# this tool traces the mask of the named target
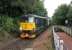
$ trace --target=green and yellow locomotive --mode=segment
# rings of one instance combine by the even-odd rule
[[[21,18],[20,18],[20,38],[35,38],[38,35],[37,31],[40,31],[38,30],[38,26],[40,27],[42,22],[40,21],[40,19],[48,19],[44,17],[41,17],[36,15],[29,14],[29,15],[24,15],[24,16],[21,16]],[[40,23],[38,24],[38,23]],[[40,26],[39,25],[40,25]]]

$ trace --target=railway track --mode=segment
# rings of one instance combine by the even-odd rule
[[[33,45],[33,40],[27,40],[15,39],[17,40],[13,41],[2,48],[0,50],[22,50],[26,48],[31,48],[32,43]]]

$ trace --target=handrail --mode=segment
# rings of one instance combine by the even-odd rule
[[[55,49],[58,50],[63,50],[64,49],[63,46],[64,43],[63,40],[61,40],[59,36],[57,34],[54,29],[56,26],[53,26],[53,31],[54,41]]]

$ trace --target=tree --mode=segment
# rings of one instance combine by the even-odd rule
[[[38,15],[45,16],[47,13],[43,5],[43,1],[37,0],[1,0],[0,3],[0,11],[1,9],[0,14],[3,15],[14,16],[12,17],[16,16],[20,16],[26,14],[37,14]]]
[[[69,9],[66,17],[67,17],[68,23],[68,25],[72,26],[72,1],[69,5]]]
[[[68,19],[72,19],[72,6],[70,6],[69,9],[67,16]]]
[[[37,0],[36,5],[34,9],[34,12],[33,13],[37,15],[43,16],[47,16],[47,12],[45,8],[44,9],[43,1],[38,1]]]
[[[0,10],[0,15],[4,15],[11,16],[18,16],[22,14],[22,8],[17,4],[13,4],[13,2],[16,3],[15,1],[17,0],[13,1],[15,0],[1,0],[0,3],[0,8],[1,12]]]
[[[66,16],[68,12],[68,6],[65,4],[63,4],[59,6],[56,10],[53,16],[53,22],[56,24],[60,24],[64,25],[65,24]]]

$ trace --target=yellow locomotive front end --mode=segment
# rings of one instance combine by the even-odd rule
[[[20,21],[20,31],[21,33],[20,33],[20,38],[24,39],[24,38],[35,38],[37,36],[35,35],[35,29],[36,29],[36,26],[34,21],[34,18],[31,17],[27,17],[28,18],[28,21],[25,19],[25,21]],[[25,18],[25,17],[24,17]]]
[[[35,28],[35,23],[27,23],[21,22],[20,25],[20,29],[21,33],[20,37],[23,38],[34,38],[35,36],[35,32],[34,34]]]

